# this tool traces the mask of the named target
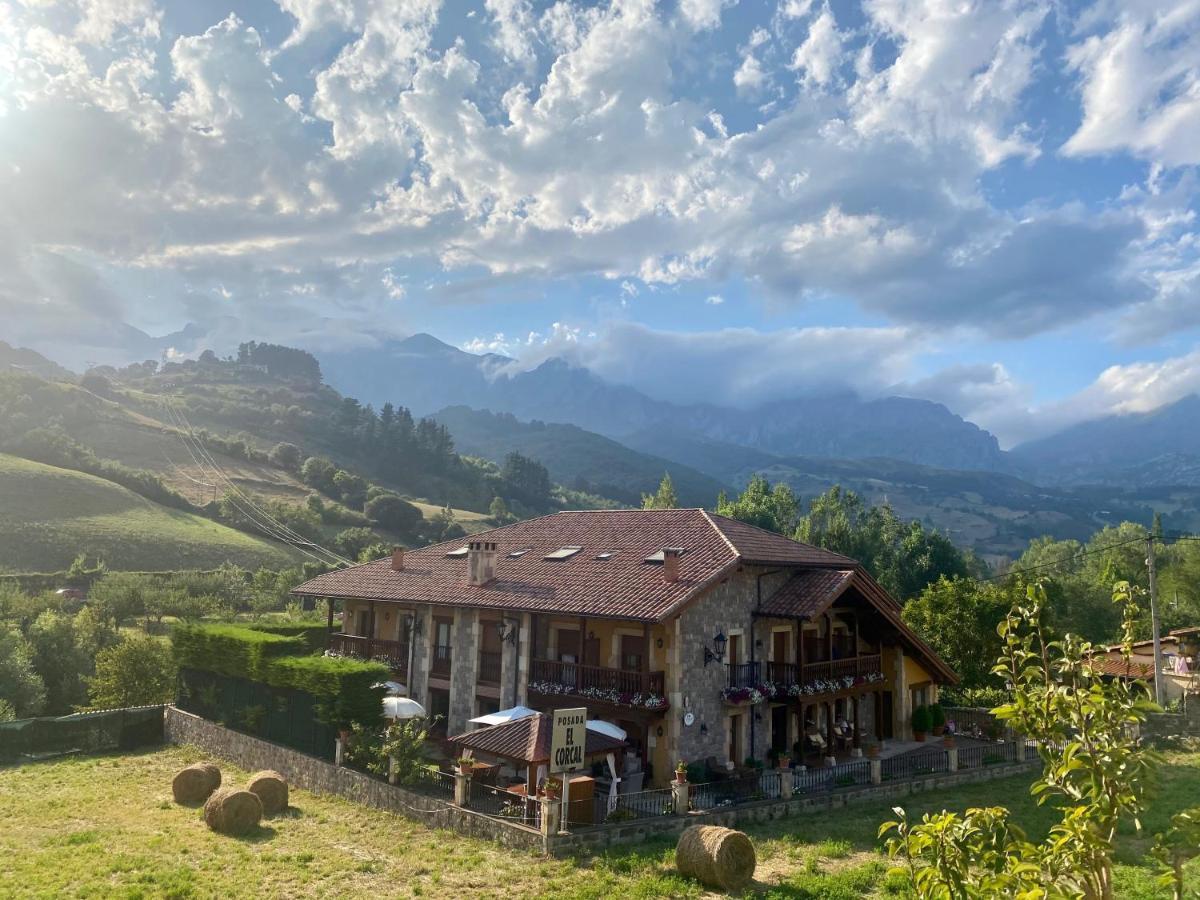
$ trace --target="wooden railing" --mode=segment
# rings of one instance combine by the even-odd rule
[[[335,652],[367,659],[374,659],[385,663],[397,674],[407,674],[409,649],[408,644],[393,640],[377,639],[342,633],[330,634],[329,649]]]
[[[448,645],[435,645],[431,670],[432,675],[440,677],[449,677],[451,670],[451,647]]]
[[[729,687],[740,688],[754,687],[765,680],[777,684],[806,684],[819,680],[830,680],[847,676],[864,676],[881,671],[881,655],[872,654],[807,664],[802,667],[792,663],[770,662],[750,662],[727,665]]]
[[[585,689],[612,691],[624,694],[651,693],[661,696],[665,696],[665,675],[662,671],[642,672],[550,660],[533,659],[531,663],[530,678],[531,682],[546,682],[571,688],[576,692]]]
[[[479,656],[477,674],[477,681],[481,683],[494,684],[499,684],[501,679],[502,663],[502,656],[501,652],[485,651],[480,651]]]

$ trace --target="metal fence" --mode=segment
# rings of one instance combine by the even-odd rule
[[[451,773],[443,772],[432,766],[421,766],[415,770],[411,776],[404,781],[403,786],[412,790],[432,796],[452,800],[454,796],[454,777]]]
[[[529,799],[526,795],[514,793],[504,789],[478,782],[472,779],[469,783],[467,808],[488,816],[532,825],[536,817],[537,802]],[[451,775],[451,792],[453,792],[453,783]]]
[[[906,779],[948,771],[948,755],[944,749],[939,748],[897,755],[881,761],[882,781],[888,781]]]
[[[76,752],[92,753],[113,750],[128,750],[163,742],[163,706],[151,706],[125,709],[80,713],[59,717],[40,717],[0,723],[0,763],[16,763]]]
[[[953,732],[961,736],[987,740],[1000,740],[1009,736],[1010,731],[1006,724],[997,719],[988,708],[943,706],[947,724],[953,723]]]
[[[794,770],[793,777],[793,793],[797,795],[816,794],[842,788],[847,788],[870,783],[870,762],[864,759],[840,764],[834,767]]]
[[[675,815],[674,792],[669,788],[643,791],[616,795],[614,808],[609,810],[609,798],[607,794],[597,795],[594,799],[595,811],[594,820],[597,824],[627,821]]]

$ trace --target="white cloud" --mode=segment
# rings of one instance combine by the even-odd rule
[[[756,56],[751,52],[747,52],[743,59],[741,64],[734,74],[733,79],[736,88],[740,91],[752,95],[761,89],[767,78],[766,73]]]
[[[804,42],[795,49],[789,67],[799,72],[805,83],[826,86],[834,79],[837,67],[841,61],[843,55],[842,36],[838,30],[836,20],[831,9],[826,5],[819,16],[810,24],[808,34]]]
[[[1155,4],[1121,4],[1119,13],[1104,23],[1106,30],[1089,36],[1069,46],[1066,60],[1079,77],[1084,120],[1062,148],[1064,154],[1078,156],[1123,150],[1173,167],[1200,164],[1200,5],[1189,0]]]
[[[705,301],[706,304],[714,306],[721,305],[725,303],[724,297],[718,294],[708,295]]]

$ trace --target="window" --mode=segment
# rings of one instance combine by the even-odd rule
[[[511,559],[515,559],[519,558],[528,553],[530,548],[523,548],[525,549],[516,550],[511,552],[507,554],[507,558]]]
[[[544,556],[543,559],[549,561],[556,561],[569,559],[581,551],[582,546],[565,546]]]
[[[356,634],[369,637],[369,631],[370,623],[369,612],[365,610],[359,610],[357,613],[357,623]]]
[[[465,558],[469,552],[469,547],[465,546],[458,549],[445,553],[445,558]]]
[[[610,550],[602,552],[596,555],[594,559],[601,561],[606,561],[612,559],[619,551]]]
[[[646,563],[659,564],[663,564],[665,550],[660,550],[645,557],[643,561]],[[677,548],[668,548],[676,551],[681,556],[686,552],[684,548],[675,547]]]

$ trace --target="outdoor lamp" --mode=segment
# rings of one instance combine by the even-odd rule
[[[724,658],[727,644],[727,639],[723,632],[719,632],[713,639],[713,646],[711,650],[705,646],[704,651],[704,665],[707,666],[709,662],[722,662]]]
[[[502,642],[515,643],[517,634],[517,628],[503,619],[497,623],[497,634]]]

